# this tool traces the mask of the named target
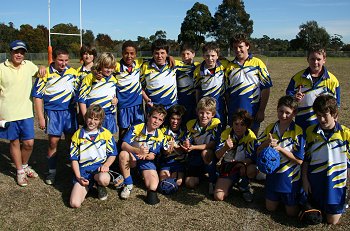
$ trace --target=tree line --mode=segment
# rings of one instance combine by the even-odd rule
[[[157,39],[162,38],[168,41],[171,51],[179,51],[179,44],[186,43],[191,45],[197,50],[208,40],[214,40],[224,49],[228,49],[229,39],[236,34],[240,33],[244,33],[250,36],[253,32],[253,21],[245,10],[244,1],[240,0],[223,0],[214,15],[211,14],[207,5],[197,2],[188,10],[184,19],[181,25],[180,33],[177,40],[167,39],[166,31],[160,30],[156,31],[154,35],[147,37],[138,36],[136,43],[140,51],[150,51],[151,43]],[[330,35],[324,27],[320,27],[316,21],[308,21],[299,26],[299,32],[294,39],[290,40],[276,39],[264,34],[262,38],[251,38],[252,43],[251,50],[270,51],[292,51],[307,50],[313,44],[318,44],[323,46],[332,51],[350,51],[350,44],[344,44],[342,40],[342,36],[338,34]],[[47,52],[49,30],[43,25],[37,25],[35,28],[28,24],[20,25],[19,29],[16,29],[13,23],[9,22],[8,24],[0,23],[0,52],[8,52],[10,42],[16,39],[20,39],[27,42],[30,52],[34,53]],[[95,45],[98,51],[107,51],[120,52],[122,44],[125,40],[114,40],[107,34],[100,33],[95,36],[92,30],[83,30],[83,43]],[[75,36],[51,36],[51,40],[52,46],[63,45],[67,47],[72,53],[78,55],[80,48],[80,38]],[[58,33],[66,33],[79,34],[80,32],[78,27],[70,23],[66,24],[61,23],[54,26],[50,31]]]

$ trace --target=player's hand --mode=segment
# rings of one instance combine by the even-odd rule
[[[149,154],[149,149],[145,143],[143,143],[140,148],[140,151],[138,155],[136,156],[143,156]]]
[[[114,95],[111,101],[111,104],[114,106],[116,106],[118,102],[118,100],[116,96]]]
[[[154,105],[152,101],[150,100],[148,100],[146,104],[149,108],[152,108]]]
[[[109,167],[104,165],[100,166],[102,167],[99,167],[98,171],[99,169],[99,172],[108,172],[109,171]]]
[[[83,186],[88,186],[89,184],[89,180],[86,179],[82,177],[80,177],[79,179],[78,177],[78,182]]]
[[[226,147],[230,150],[234,148],[234,144],[232,140],[230,135],[229,135],[225,143]]]
[[[175,143],[175,141],[173,137],[171,137],[170,141],[168,143],[168,152],[171,153],[174,151]]]
[[[44,130],[45,130],[46,126],[46,122],[44,118],[43,119],[39,119],[38,122],[39,129]]]
[[[191,150],[191,144],[189,140],[190,139],[186,139],[181,146],[186,152],[190,152]]]
[[[41,65],[39,67],[38,73],[38,77],[41,78],[45,76],[46,74],[46,67]]]
[[[256,114],[254,120],[259,123],[262,123],[260,122],[264,121],[265,117],[265,112],[266,111],[262,110],[259,109]]]
[[[303,178],[302,180],[303,188],[306,193],[307,195],[308,193],[308,195],[312,193],[310,184],[308,180],[308,179]]]
[[[303,99],[305,95],[302,91],[302,86],[300,85],[299,84],[298,91],[295,95],[295,99],[299,102]]]
[[[271,133],[269,133],[269,144],[270,146],[275,148],[276,147],[278,146],[278,140],[273,138],[273,137]]]

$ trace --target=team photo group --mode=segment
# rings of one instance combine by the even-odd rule
[[[338,122],[340,103],[340,85],[336,77],[326,69],[326,51],[315,44],[308,52],[306,67],[291,77],[288,86],[276,86],[284,89],[285,95],[280,98],[275,108],[275,122],[264,127],[260,126],[265,118],[265,111],[273,84],[267,68],[263,61],[250,53],[250,41],[245,35],[239,34],[230,40],[230,45],[236,56],[232,61],[221,56],[219,45],[212,41],[202,45],[202,62],[195,61],[195,49],[188,44],[181,44],[181,61],[169,55],[169,47],[166,40],[158,39],[151,44],[152,58],[137,58],[137,46],[131,41],[123,42],[122,57],[118,61],[110,51],[97,54],[96,48],[90,45],[82,45],[80,52],[82,65],[76,69],[69,66],[69,51],[64,47],[53,47],[53,61],[48,67],[38,66],[25,59],[27,48],[25,41],[17,40],[10,43],[10,58],[0,65],[0,138],[8,140],[12,161],[17,171],[16,178],[18,186],[27,186],[32,178],[38,178],[38,172],[28,164],[33,150],[36,126],[48,135],[47,157],[47,172],[44,180],[47,185],[54,185],[57,178],[57,155],[69,156],[73,175],[69,205],[73,208],[80,208],[90,189],[97,189],[99,200],[106,200],[108,196],[107,187],[112,184],[118,191],[119,199],[128,199],[133,190],[135,177],[142,178],[146,190],[145,203],[152,205],[160,203],[157,193],[168,194],[176,193],[180,187],[196,189],[203,181],[212,200],[223,201],[233,190],[238,190],[246,203],[254,203],[254,192],[250,181],[263,180],[266,211],[274,212],[283,204],[287,216],[296,217],[310,224],[324,223],[337,224],[346,208],[347,182],[350,164],[350,130]],[[58,143],[63,136],[67,145],[67,153],[58,153]]]

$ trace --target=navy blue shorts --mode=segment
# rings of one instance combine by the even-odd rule
[[[105,117],[104,122],[103,120],[102,127],[103,127],[107,129],[113,134],[117,133],[117,125],[115,117],[115,114],[106,114]]]

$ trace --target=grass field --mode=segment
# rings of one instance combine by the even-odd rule
[[[17,186],[15,180],[15,169],[10,160],[8,141],[0,141],[0,195],[1,199],[0,222],[0,230],[121,230],[296,230],[347,230],[350,226],[350,219],[349,210],[341,219],[341,224],[334,226],[322,224],[311,227],[303,227],[295,218],[287,218],[282,208],[274,214],[269,214],[264,208],[263,184],[254,182],[253,186],[255,193],[255,201],[250,204],[245,203],[238,192],[234,191],[224,202],[215,202],[207,193],[207,185],[204,181],[197,190],[190,190],[183,188],[175,195],[167,196],[159,195],[161,201],[158,205],[150,206],[144,203],[145,192],[141,179],[136,180],[136,186],[131,195],[130,199],[123,201],[117,197],[116,189],[108,188],[109,198],[105,201],[98,201],[96,191],[92,191],[80,209],[71,209],[68,203],[70,194],[72,174],[68,165],[68,157],[63,141],[60,145],[58,153],[60,153],[59,159],[57,183],[53,186],[46,185],[43,181],[46,169],[46,152],[48,143],[45,135],[42,131],[36,130],[36,138],[31,163],[40,175],[39,179],[30,180],[29,185],[24,188]],[[305,58],[274,58],[262,57],[268,68],[274,84],[266,111],[266,119],[262,124],[262,128],[276,120],[276,104],[279,97],[283,95],[292,75],[307,65]],[[340,122],[345,125],[350,126],[349,108],[350,102],[349,88],[350,58],[328,58],[326,66],[340,81],[342,91],[341,100]]]

